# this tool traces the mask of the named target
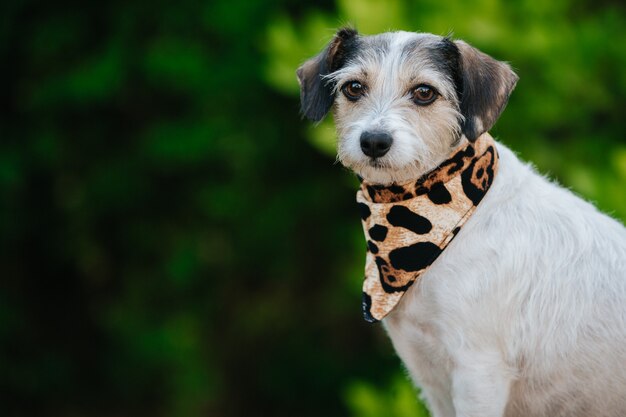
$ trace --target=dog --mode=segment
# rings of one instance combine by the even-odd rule
[[[626,230],[622,224],[538,173],[501,143],[494,142],[500,162],[491,186],[461,229],[382,321],[394,347],[434,417],[626,417]],[[297,69],[303,115],[317,123],[332,109],[338,134],[338,160],[369,184],[387,187],[415,180],[436,169],[462,142],[471,144],[488,133],[507,104],[518,78],[509,65],[493,58],[462,41],[425,33],[393,32],[364,37],[351,27],[339,30],[325,49]]]

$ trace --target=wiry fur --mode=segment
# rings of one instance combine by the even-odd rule
[[[626,415],[626,233],[623,226],[566,190],[550,182],[520,161],[506,147],[499,145],[500,167],[490,190],[461,232],[384,322],[396,349],[417,382],[424,387],[424,395],[435,416],[573,416],[616,417]]]
[[[541,176],[499,143],[500,167],[492,187],[459,234],[383,322],[398,353],[422,391],[434,417],[626,417],[626,228],[568,191]],[[506,65],[493,60],[466,44],[457,42],[462,76],[451,74],[454,64],[445,69],[435,48],[451,46],[434,35],[395,33],[354,39],[350,59],[330,74],[323,75],[334,94],[336,120],[340,138],[339,155],[341,161],[371,182],[387,183],[413,179],[439,164],[453,149],[461,132],[470,138],[489,129],[502,110],[517,79]],[[358,137],[363,129],[383,129],[393,134],[394,144],[378,164],[372,164],[359,148]],[[407,89],[419,82],[428,82],[443,95],[428,107],[417,107],[406,98]],[[345,80],[357,79],[368,84],[368,95],[355,103],[349,102],[337,91]]]
[[[361,53],[352,61],[328,77],[338,88],[345,82],[355,79],[361,80],[367,84],[369,90],[368,97],[353,103],[337,93],[335,119],[340,140],[338,144],[338,158],[345,165],[364,178],[378,183],[405,182],[434,167],[450,152],[451,145],[458,140],[460,133],[459,120],[463,118],[460,113],[453,83],[449,76],[438,71],[433,62],[429,59],[427,47],[435,48],[442,38],[424,34],[401,33],[374,38],[371,46],[362,46]],[[361,133],[369,130],[382,130],[390,132],[394,139],[394,147],[374,165],[361,151],[359,141]],[[422,83],[430,84],[441,93],[445,100],[438,100],[430,106],[419,108],[407,98],[411,88]],[[389,78],[388,74],[399,74]],[[432,123],[423,123],[428,119]]]

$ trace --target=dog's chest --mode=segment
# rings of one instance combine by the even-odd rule
[[[418,386],[428,391],[436,391],[437,396],[446,396],[450,395],[452,360],[439,330],[438,309],[433,299],[423,294],[422,288],[418,285],[408,291],[406,302],[410,300],[410,309],[406,308],[401,304],[383,322],[396,351]]]

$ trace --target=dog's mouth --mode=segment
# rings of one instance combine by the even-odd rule
[[[368,163],[369,166],[376,169],[384,169],[389,168],[389,165],[386,163],[377,158],[371,158]]]

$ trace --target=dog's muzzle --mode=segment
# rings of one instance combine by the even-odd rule
[[[364,131],[360,137],[360,143],[361,149],[365,155],[374,158],[383,157],[389,150],[393,142],[393,139],[391,135],[385,132],[375,131]]]

